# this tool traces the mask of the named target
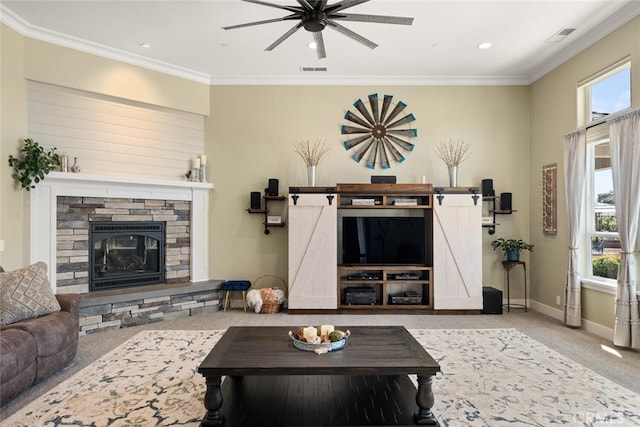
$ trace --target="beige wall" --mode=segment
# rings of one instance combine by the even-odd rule
[[[520,237],[537,245],[534,254],[525,254],[531,274],[531,296],[540,303],[555,308],[555,295],[562,295],[567,246],[562,160],[562,136],[576,128],[576,83],[625,56],[631,54],[633,87],[640,87],[640,17],[527,87],[487,87],[289,86],[207,86],[25,38],[2,25],[0,95],[1,140],[0,145],[0,238],[6,241],[6,251],[0,254],[0,263],[11,269],[28,262],[28,193],[14,189],[6,158],[18,150],[20,139],[26,136],[26,78],[208,115],[205,128],[210,181],[216,185],[211,198],[210,252],[212,277],[228,279],[252,279],[267,271],[287,276],[287,228],[273,230],[269,236],[263,235],[262,216],[248,214],[249,192],[263,190],[269,177],[279,178],[282,193],[291,185],[305,185],[306,169],[291,147],[300,140],[322,138],[335,148],[319,166],[318,185],[333,185],[339,182],[368,182],[371,174],[396,174],[399,182],[419,182],[422,176],[435,185],[447,185],[447,173],[444,164],[432,154],[435,143],[452,138],[462,138],[472,144],[472,156],[460,167],[459,186],[478,186],[483,178],[493,178],[496,192],[512,192],[515,214],[500,217],[495,236],[483,231],[483,284],[503,289],[504,275],[499,263],[502,255],[491,250],[488,242],[498,237]],[[354,162],[343,148],[340,130],[346,110],[352,108],[353,101],[374,92],[393,95],[395,101],[402,100],[415,115],[418,132],[415,149],[403,164],[392,164],[390,171],[372,170]],[[541,233],[541,165],[556,162],[559,167],[558,200],[558,235],[549,237]],[[593,291],[584,292],[585,318],[609,328],[613,326],[613,297]],[[273,214],[284,212],[284,204],[272,203]],[[640,108],[640,102],[636,96],[633,107]]]
[[[23,37],[4,25],[0,24],[1,45],[0,58],[2,62],[0,81],[0,130],[0,240],[5,240],[5,251],[0,253],[0,264],[9,269],[17,268],[29,262],[29,193],[15,187],[7,160],[9,155],[17,155],[22,143],[22,139],[28,137],[27,120],[27,79],[155,105],[205,115],[209,114],[209,86],[149,70]],[[43,146],[47,146],[46,141],[39,141]]]
[[[545,305],[559,309],[555,304],[556,295],[563,295],[568,251],[568,241],[563,168],[563,136],[577,128],[577,82],[597,73],[625,57],[631,55],[632,88],[640,88],[640,17],[635,19],[538,80],[531,85],[531,174],[530,178],[531,232],[532,243],[536,245],[535,254],[531,260],[532,298]],[[554,236],[543,236],[540,220],[541,204],[541,166],[550,163],[558,163],[558,234]],[[583,292],[583,318],[609,328],[614,328],[614,296],[591,290]],[[636,91],[632,97],[633,108],[640,108],[640,97]]]
[[[0,253],[0,264],[7,268],[14,268],[22,265],[28,258],[28,225],[27,192],[14,190],[14,181],[11,176],[12,170],[8,164],[8,158],[10,154],[16,155],[27,128],[26,101],[26,82],[23,76],[23,38],[18,34],[4,25],[0,25],[0,168],[0,239],[5,241],[5,251]]]
[[[293,144],[301,140],[322,138],[334,148],[318,168],[318,185],[332,185],[342,182],[369,182],[372,174],[395,174],[399,182],[420,182],[422,176],[435,185],[448,185],[447,170],[443,162],[434,156],[433,149],[436,143],[451,138],[462,138],[472,145],[472,156],[460,166],[459,186],[479,186],[483,178],[493,178],[496,191],[513,191],[516,214],[500,218],[501,225],[493,237],[484,232],[484,283],[500,288],[504,285],[504,273],[499,261],[503,255],[490,250],[489,241],[500,236],[514,236],[528,239],[529,99],[527,87],[472,87],[256,86],[212,86],[211,91],[211,115],[207,122],[207,154],[211,157],[210,174],[215,187],[212,205],[211,239],[212,243],[212,275],[227,279],[254,279],[262,273],[271,272],[287,276],[287,229],[275,229],[267,236],[263,234],[263,217],[246,213],[250,191],[263,191],[269,178],[279,178],[281,193],[286,192],[289,186],[306,185],[306,166],[293,150]],[[402,164],[393,163],[387,171],[369,169],[351,159],[352,152],[346,152],[341,144],[346,138],[339,133],[345,113],[359,97],[365,99],[372,93],[393,95],[394,102],[402,100],[417,119],[414,123],[418,131],[414,150]],[[280,214],[284,203],[268,205],[274,214]]]

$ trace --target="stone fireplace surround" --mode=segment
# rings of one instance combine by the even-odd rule
[[[164,317],[190,315],[203,311],[216,311],[219,306],[219,294],[220,280],[210,280],[208,273],[208,248],[209,192],[214,186],[208,183],[166,180],[138,177],[113,176],[52,172],[31,191],[30,210],[30,262],[45,261],[50,267],[50,281],[54,292],[76,293],[85,294],[80,304],[81,334],[113,327],[121,327],[160,320]],[[167,203],[183,207],[189,205],[190,221],[182,221],[179,226],[186,226],[190,245],[184,252],[189,252],[189,260],[184,262],[190,270],[180,273],[179,267],[173,271],[187,278],[174,277],[174,282],[188,282],[182,283],[146,286],[132,290],[117,290],[88,293],[88,280],[69,280],[57,265],[59,260],[69,260],[80,265],[88,265],[88,254],[78,253],[76,257],[65,256],[58,242],[59,229],[58,204],[59,199],[67,201],[96,200],[124,202],[129,199],[143,200],[150,205]],[[84,274],[75,274],[81,278]]]
[[[52,172],[31,191],[30,220],[30,262],[44,261],[51,267],[57,265],[58,254],[57,243],[57,208],[59,196],[86,198],[155,200],[162,201],[180,201],[191,202],[191,219],[188,232],[190,236],[190,276],[192,282],[208,281],[208,247],[209,193],[214,184],[182,181],[158,180],[150,178],[94,175],[82,173],[75,174],[71,173]],[[65,292],[74,293],[83,293],[88,291],[88,286],[65,286]],[[51,285],[55,293],[59,292],[56,274],[50,274]],[[89,261],[78,259],[77,261]]]

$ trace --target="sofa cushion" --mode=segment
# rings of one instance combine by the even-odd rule
[[[60,311],[60,306],[52,291],[47,275],[47,267],[45,263],[39,262],[11,272],[0,273],[0,324],[5,325],[55,312]]]
[[[16,394],[33,384],[36,378],[36,344],[35,340],[28,332],[17,329],[2,329],[0,333],[0,405]]]

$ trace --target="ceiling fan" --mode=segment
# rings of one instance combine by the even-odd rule
[[[322,32],[327,26],[372,49],[376,48],[378,45],[358,34],[339,24],[337,20],[406,25],[411,25],[414,18],[404,17],[343,13],[342,11],[348,8],[370,1],[371,0],[345,0],[329,5],[327,0],[296,0],[299,6],[289,6],[276,4],[258,0],[241,0],[247,2],[286,10],[293,13],[284,17],[236,25],[223,27],[223,29],[228,30],[288,20],[300,20],[293,27],[264,50],[271,51],[301,28],[313,33],[313,37],[316,44],[316,50],[318,59],[326,58],[326,54]]]

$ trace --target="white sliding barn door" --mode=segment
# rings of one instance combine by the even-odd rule
[[[288,214],[289,222],[288,247],[288,278],[289,282],[288,305],[289,309],[337,309],[337,198],[333,197],[331,205],[326,194],[303,194],[289,195]],[[294,196],[297,196],[297,201],[294,205]]]
[[[469,310],[482,309],[482,228],[481,217],[482,213],[481,198],[474,204],[471,194],[445,194],[441,204],[434,196],[433,242],[434,310]]]

